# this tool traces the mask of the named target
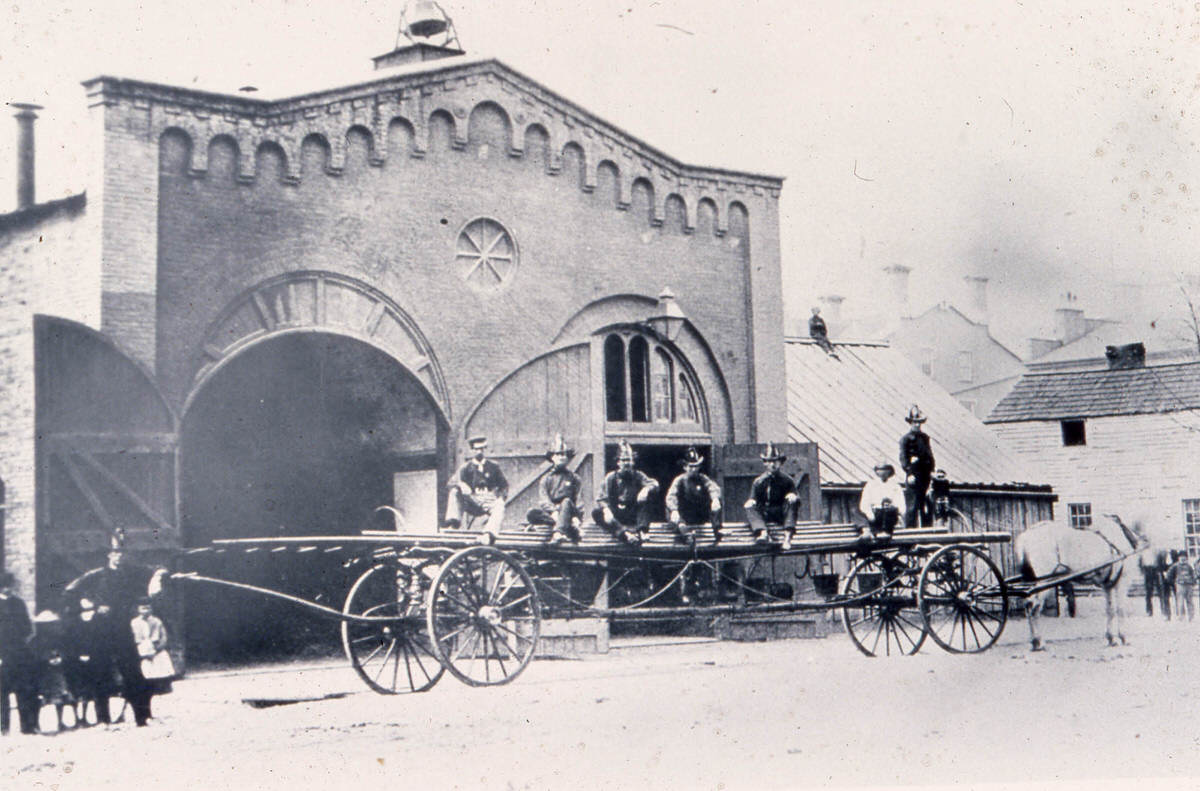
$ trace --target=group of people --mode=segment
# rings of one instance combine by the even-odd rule
[[[903,518],[905,527],[932,526],[934,518],[945,518],[949,507],[949,483],[944,471],[936,470],[930,437],[923,431],[924,415],[915,404],[905,417],[910,429],[900,439],[900,464],[906,475],[903,485],[893,478],[896,469],[890,462],[881,462],[873,469],[877,477],[865,484],[859,504],[869,535],[889,536]],[[619,444],[615,470],[607,473],[590,514],[593,521],[626,544],[637,545],[646,539],[660,487],[658,481],[636,468],[635,452],[627,441]],[[504,519],[509,485],[499,465],[487,457],[487,437],[478,436],[468,439],[471,458],[458,469],[450,482],[445,524],[448,529],[460,529],[465,516],[481,521],[480,542],[494,544]],[[683,471],[670,484],[663,500],[667,521],[680,542],[694,545],[697,526],[709,525],[716,543],[722,539],[722,493],[718,484],[702,471],[706,461],[696,447],[688,448],[683,459]],[[559,434],[544,455],[550,466],[539,483],[540,503],[526,513],[527,524],[551,527],[550,544],[580,541],[584,511],[580,503],[581,480],[567,465],[574,453]],[[746,518],[758,544],[771,543],[770,524],[783,528],[782,548],[791,548],[802,497],[794,480],[781,469],[787,458],[769,442],[761,456],[765,470],[753,483],[750,497],[744,504]]]
[[[618,447],[616,469],[606,475],[590,514],[593,522],[609,531],[618,541],[637,546],[647,538],[660,487],[657,481],[636,467],[636,455],[631,445],[623,440]],[[486,457],[487,438],[474,436],[468,442],[472,457],[452,477],[444,525],[449,529],[461,528],[464,514],[483,521],[479,541],[488,544],[495,542],[504,518],[508,484],[498,465]],[[718,484],[703,471],[706,461],[696,447],[688,447],[682,462],[683,472],[673,479],[662,501],[667,519],[679,542],[695,546],[697,527],[710,526],[716,543],[722,540],[722,493]],[[559,434],[545,454],[550,466],[539,483],[540,502],[526,513],[527,524],[550,527],[550,544],[578,543],[584,512],[580,502],[581,480],[567,465],[574,453]],[[780,469],[786,458],[769,442],[761,456],[766,471],[756,479],[744,508],[758,544],[771,543],[768,524],[783,527],[782,547],[790,548],[801,500],[795,481]]]
[[[1140,557],[1139,562],[1143,576],[1146,613],[1149,617],[1154,615],[1153,601],[1157,597],[1160,603],[1160,612],[1167,621],[1172,618],[1172,599],[1175,604],[1176,615],[1182,618],[1186,615],[1189,621],[1194,620],[1197,581],[1200,576],[1200,558],[1194,564],[1189,560],[1186,550],[1164,550],[1151,557]]]
[[[905,474],[903,485],[895,477],[896,469],[890,462],[882,461],[874,466],[875,478],[865,484],[860,500],[859,509],[867,524],[867,531],[870,535],[890,536],[903,518],[904,527],[931,526],[935,519],[945,519],[949,511],[949,481],[944,470],[936,470],[930,437],[922,430],[926,418],[918,406],[912,405],[906,417],[910,429],[900,438],[900,462]]]
[[[166,569],[153,569],[126,561],[124,549],[114,548],[107,556],[106,565],[88,572],[66,586],[64,603],[59,612],[43,611],[31,620],[26,602],[16,593],[13,574],[0,571],[0,732],[9,732],[13,697],[22,733],[38,733],[42,706],[55,705],[58,730],[65,728],[64,711],[69,706],[75,714],[71,727],[88,724],[87,709],[91,704],[96,724],[113,723],[109,697],[120,695],[128,705],[138,726],[145,726],[152,717],[151,702],[155,695],[170,692],[175,670],[167,648],[167,631],[161,619],[153,613],[153,599],[161,592]]]

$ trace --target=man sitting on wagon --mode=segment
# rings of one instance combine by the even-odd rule
[[[636,470],[634,451],[628,442],[622,440],[619,446],[616,470],[608,473],[603,482],[592,516],[594,522],[608,530],[618,539],[633,545],[640,544],[648,534],[652,499],[659,489],[658,483],[643,472]]]
[[[899,521],[900,515],[899,506],[904,503],[904,491],[893,477],[895,473],[894,465],[886,462],[881,462],[873,468],[877,477],[864,485],[860,500],[859,509],[867,521],[867,528],[863,534],[868,537],[890,537]]]
[[[785,533],[782,545],[783,549],[790,549],[795,530],[796,516],[800,500],[795,483],[781,468],[786,456],[777,452],[773,443],[768,443],[760,457],[767,471],[755,479],[752,485],[750,497],[745,504],[747,520],[754,532],[756,544],[766,544],[770,542],[767,524],[783,525]]]
[[[574,454],[574,450],[567,447],[562,434],[557,434],[545,457],[553,466],[542,478],[540,487],[542,496],[541,503],[527,512],[526,519],[529,524],[553,527],[549,543],[557,545],[569,539],[577,544],[580,539],[581,510],[577,501],[581,486],[580,478],[566,467],[567,462]]]
[[[445,525],[452,529],[460,528],[463,513],[476,517],[486,517],[486,522],[480,536],[480,543],[493,544],[498,535],[505,515],[505,502],[508,492],[508,482],[497,464],[486,458],[487,437],[477,436],[467,440],[473,457],[462,465],[451,480],[445,520]]]
[[[721,541],[721,490],[717,483],[702,472],[704,460],[694,446],[688,448],[684,461],[685,472],[674,479],[668,491],[665,502],[670,526],[675,530],[679,541],[695,546],[695,526],[706,523],[710,524],[714,535],[714,543]]]

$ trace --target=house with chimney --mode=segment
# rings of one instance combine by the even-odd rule
[[[1077,526],[1089,526],[1096,515],[1108,512],[1147,515],[1177,547],[1185,547],[1192,561],[1200,555],[1200,422],[1200,361],[1177,347],[1150,356],[1145,343],[1108,344],[1099,354],[1094,347],[1110,336],[1127,337],[1117,323],[1100,326],[1029,365],[1029,371],[995,407],[985,422],[1029,467],[1030,475],[1051,484],[1060,497],[1060,517]],[[1069,309],[1063,318],[1083,330],[1082,314]]]
[[[908,279],[912,269],[899,263],[882,268],[881,286],[883,311],[847,322],[842,319],[843,298],[839,295],[821,296],[818,305],[831,337],[835,342],[884,340],[951,395],[978,419],[984,418],[1024,373],[1025,367],[1019,356],[991,335],[988,322],[987,291],[988,278],[974,275],[964,277],[964,297],[955,304],[949,301],[939,302],[918,315],[912,315],[908,294]],[[807,337],[807,326],[795,326],[793,336]]]

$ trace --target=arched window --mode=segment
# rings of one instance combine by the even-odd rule
[[[674,400],[674,363],[670,356],[661,348],[656,350],[651,372],[652,418],[654,423],[671,423],[675,421],[676,410]]]
[[[662,345],[655,339],[632,328],[608,334],[603,342],[604,364],[605,416],[608,423],[652,424],[658,428],[696,430],[704,421],[704,412],[698,388],[686,363],[679,358],[673,348]]]
[[[604,346],[605,391],[606,395],[606,419],[611,422],[622,422],[626,420],[626,399],[624,343],[618,335],[611,335],[606,338]]]
[[[629,370],[631,414],[631,422],[643,423],[649,421],[648,404],[648,374],[649,362],[648,345],[646,339],[641,336],[634,336],[629,342]]]

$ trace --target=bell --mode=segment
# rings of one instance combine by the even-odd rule
[[[448,27],[448,18],[437,2],[430,0],[411,0],[405,8],[404,13],[405,26],[404,31],[408,36],[413,37],[427,38],[438,35],[446,31]]]

